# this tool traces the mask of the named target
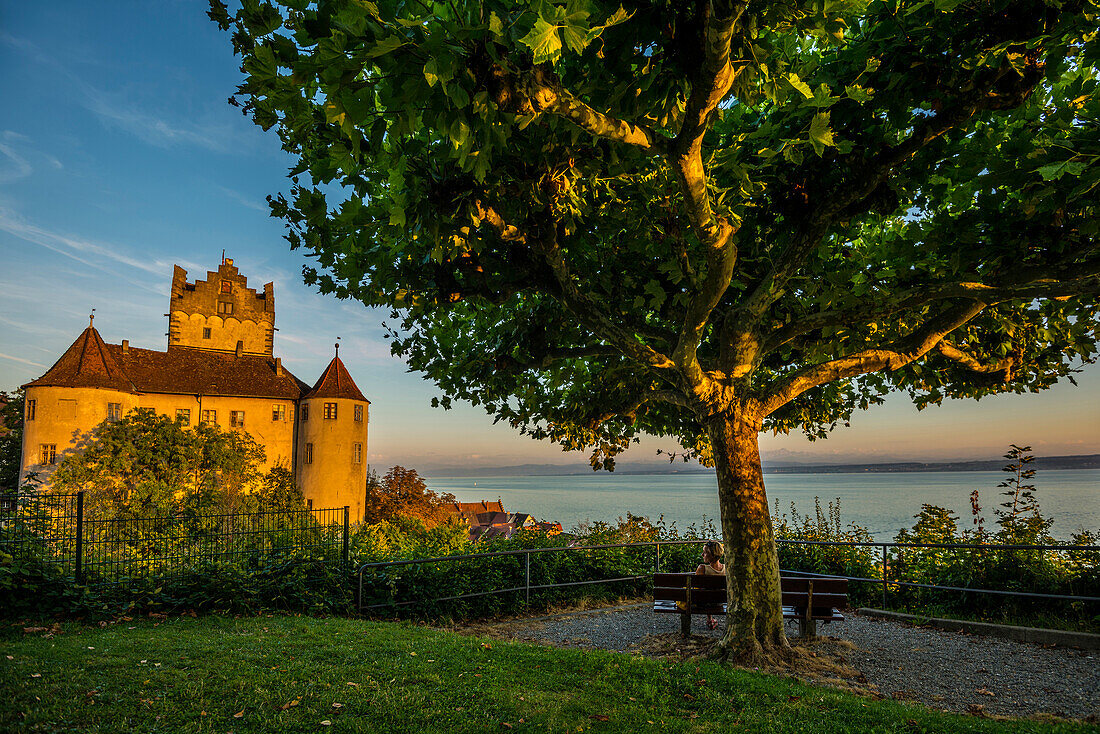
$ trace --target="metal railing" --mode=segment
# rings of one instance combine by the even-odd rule
[[[350,521],[348,507],[336,508],[202,514],[192,513],[166,514],[126,518],[97,518],[86,510],[84,492],[62,495],[26,495],[0,503],[0,543],[15,558],[41,557],[59,566],[78,583],[111,584],[138,577],[172,578],[204,564],[233,562],[288,552],[320,550],[338,551],[345,567],[349,560]]]
[[[653,547],[655,552],[652,572],[660,572],[661,546],[700,545],[706,540],[667,540],[588,546],[570,546],[548,547],[368,563],[359,566],[357,603],[360,611],[384,608],[395,608],[420,604],[463,600],[493,595],[524,592],[527,606],[532,591],[648,579],[651,573],[553,584],[531,584],[531,558],[533,554]],[[479,559],[510,557],[524,555],[524,585],[439,597],[406,599],[364,604],[364,571],[436,563],[458,562]],[[943,549],[957,551],[1002,551],[1025,550],[1064,552],[1100,552],[1100,546],[1067,546],[1063,545],[903,543],[781,540],[776,541],[777,545],[860,547],[880,549],[880,578],[876,578],[782,569],[780,574],[838,578],[881,586],[883,606],[887,606],[887,596],[890,588],[909,588],[1079,602],[1100,602],[1100,596],[1049,594],[1034,592],[928,584],[889,578],[889,549]]]

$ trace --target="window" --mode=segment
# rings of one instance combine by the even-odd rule
[[[354,463],[358,464],[362,463],[362,443],[354,443]]]
[[[326,402],[324,405],[324,419],[336,419],[337,415],[337,403],[330,403]]]
[[[202,333],[203,339],[210,339],[212,331],[210,327],[204,327]]]
[[[357,404],[354,408],[354,420],[358,422],[362,422],[363,418],[363,406]]]
[[[304,404],[300,407],[300,422],[307,422],[309,413],[308,405]]]
[[[191,420],[190,417],[191,412],[190,409],[184,408],[178,408],[175,413],[177,422],[179,422],[185,425],[190,425]]]
[[[285,405],[275,404],[277,405],[273,405],[272,411],[272,421],[286,421],[286,410]]]
[[[122,416],[121,404],[117,403],[108,403],[107,410],[107,420],[110,422],[116,422],[120,420]]]
[[[231,315],[233,312],[233,303],[229,302],[219,301],[218,304],[218,313],[225,315]]]
[[[245,411],[231,411],[230,416],[230,426],[239,428],[244,427],[245,415]]]
[[[202,422],[205,423],[216,424],[217,420],[216,414],[216,410],[204,409],[202,412]]]
[[[221,280],[221,288],[220,292],[223,294],[232,294],[232,281],[226,280]]]
[[[313,443],[305,443],[304,460],[304,464],[313,464]]]
[[[26,400],[26,420],[31,421],[35,419],[36,405],[36,400]]]
[[[40,444],[40,464],[50,466],[56,464],[56,444]]]

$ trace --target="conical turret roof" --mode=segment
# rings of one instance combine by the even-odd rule
[[[369,403],[354,382],[341,360],[336,355],[330,363],[310,392],[304,396],[305,399],[320,398],[341,398],[357,400]]]
[[[120,366],[95,328],[90,324],[52,367],[41,377],[28,384],[32,386],[55,386],[105,388],[128,392],[135,392],[135,386]]]

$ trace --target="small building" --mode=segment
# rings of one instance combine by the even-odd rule
[[[231,260],[224,258],[217,271],[208,271],[206,280],[188,281],[185,269],[175,266],[169,306],[170,324],[166,351],[132,347],[127,339],[112,345],[103,340],[92,321],[46,373],[26,385],[24,425],[20,484],[31,471],[47,482],[53,467],[103,421],[117,420],[133,409],[146,407],[190,426],[209,422],[226,429],[245,431],[266,449],[265,469],[278,465],[291,469],[306,499],[316,508],[350,506],[352,520],[362,519],[365,490],[369,405],[337,353],[312,387],[291,374],[273,354],[275,323],[273,283],[266,284],[260,292],[250,288]]]

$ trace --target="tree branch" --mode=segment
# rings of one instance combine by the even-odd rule
[[[546,113],[562,117],[594,136],[616,141],[658,154],[665,154],[670,140],[646,126],[619,119],[611,115],[598,111],[566,90],[548,65],[541,64],[517,74],[494,62],[489,68],[489,92],[500,109],[518,114],[531,115]]]
[[[870,349],[798,370],[779,380],[764,394],[762,416],[769,415],[807,391],[826,383],[884,370],[895,371],[923,357],[949,333],[965,324],[979,314],[988,305],[980,301],[966,301],[961,304],[951,307],[917,331],[886,348]]]
[[[946,358],[956,362],[974,372],[985,374],[1003,373],[1006,381],[1011,380],[1016,363],[1015,358],[1007,357],[991,364],[983,364],[972,355],[960,349],[945,338],[936,345],[937,351]]]
[[[636,361],[657,369],[672,369],[675,365],[669,358],[639,341],[634,334],[625,330],[611,320],[587,295],[583,294],[577,286],[558,243],[556,223],[549,222],[535,242],[535,246],[549,268],[560,289],[560,298],[567,308],[584,321],[602,337],[618,348],[620,352]]]
[[[1042,75],[1042,67],[1029,67],[1027,75],[1021,75],[1006,61],[1002,66],[956,92],[940,112],[916,124],[912,135],[904,141],[877,154],[853,172],[843,184],[816,197],[818,203],[808,202],[804,219],[807,223],[800,236],[774,258],[774,265],[744,302],[739,311],[742,322],[758,324],[766,310],[783,292],[787,282],[823,239],[838,216],[857,203],[864,200],[888,179],[893,170],[909,160],[928,144],[967,121],[980,111],[1002,109],[1019,105],[1029,96]]]
[[[838,309],[820,312],[802,318],[771,334],[764,342],[762,352],[769,352],[780,347],[801,335],[826,327],[868,323],[937,301],[958,298],[978,299],[990,305],[1021,299],[1069,297],[1079,295],[1100,293],[1100,265],[1096,270],[1071,280],[1059,280],[1041,277],[1036,280],[1010,285],[990,285],[978,282],[962,282],[913,286],[890,297],[849,309]]]

